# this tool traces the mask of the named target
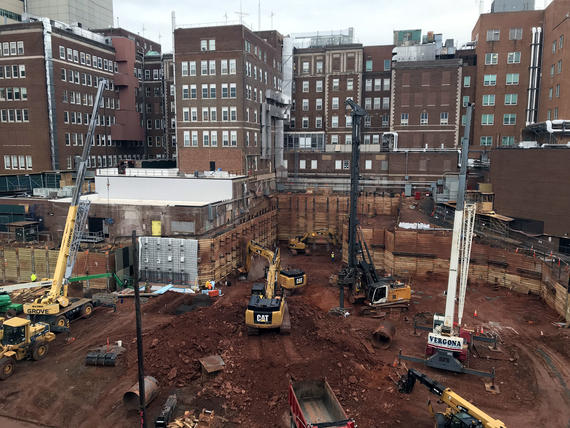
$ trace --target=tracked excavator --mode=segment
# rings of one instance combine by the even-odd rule
[[[284,269],[280,269],[280,253],[279,253],[277,270],[278,274],[278,286],[290,292],[292,292],[297,289],[304,287],[307,283],[307,276],[305,272],[301,270],[292,268]],[[246,250],[246,260],[245,265],[239,272],[242,279],[246,277],[251,267],[252,258],[256,255],[263,257],[271,264],[278,250],[273,251],[254,241],[249,241]]]
[[[339,240],[334,230],[330,229],[319,229],[307,232],[302,235],[289,239],[288,249],[292,255],[303,254],[309,254],[310,250],[310,245],[318,241],[326,241],[326,243],[335,247],[339,247]]]
[[[412,393],[416,380],[426,386],[431,392],[439,397],[439,400],[447,405],[447,409],[443,412],[435,413],[430,401],[428,401],[428,407],[435,420],[434,428],[506,428],[506,425],[501,421],[490,416],[460,396],[455,392],[439,383],[417,370],[413,369],[409,369],[407,374],[402,376],[398,383],[399,392],[407,394]]]
[[[271,256],[267,272],[265,284],[257,283],[253,285],[250,299],[245,314],[245,321],[249,335],[259,334],[261,329],[279,329],[280,333],[289,335],[291,327],[289,312],[285,297],[279,288],[280,252],[278,247],[274,252],[252,241],[251,240],[248,246],[248,268],[251,261],[251,257],[253,253],[266,257]]]

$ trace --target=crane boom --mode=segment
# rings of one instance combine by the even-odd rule
[[[65,284],[65,274],[68,261],[76,223],[78,209],[90,151],[92,145],[96,123],[97,113],[102,100],[104,88],[109,82],[105,79],[99,79],[98,88],[95,100],[83,150],[77,169],[76,181],[66,220],[65,227],[53,277],[51,287],[48,293],[36,299],[33,303],[24,305],[24,312],[30,314],[39,314],[50,315],[57,314],[60,310],[60,306],[65,307],[69,305],[69,300],[67,297],[67,284]]]

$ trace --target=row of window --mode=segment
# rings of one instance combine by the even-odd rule
[[[162,147],[163,145],[163,137],[161,136],[147,136],[147,143],[148,147],[152,147],[153,146],[153,142],[156,147]]]
[[[378,78],[376,79],[365,79],[365,90],[368,91],[381,91],[382,89],[382,82],[383,84],[384,91],[389,91],[390,89],[390,78],[386,78],[382,79]]]
[[[371,98],[365,98],[365,108],[366,110],[375,109],[373,110],[383,109],[385,110],[390,108],[390,98],[388,97],[374,97],[373,99]]]
[[[307,117],[303,117],[301,120],[301,127],[304,129],[310,128],[310,119]],[[322,116],[316,116],[315,119],[315,128],[320,129],[323,127],[323,120]],[[389,118],[388,114],[381,115],[381,126],[385,127],[389,126]],[[371,117],[366,115],[364,122],[364,127],[367,128],[371,126]],[[336,117],[332,119],[333,127],[338,127],[338,118]],[[295,128],[295,119],[296,118],[292,117],[290,123],[290,128]],[[347,120],[347,127],[351,126],[351,120]]]
[[[496,86],[497,80],[497,75],[495,74],[485,74],[484,76],[484,80],[483,82],[484,86]],[[507,73],[506,76],[506,85],[518,85],[519,83],[519,73]]]
[[[236,74],[236,59],[219,59],[220,65],[220,74],[223,75],[232,74]],[[197,61],[182,61],[181,64],[181,74],[183,77],[190,76],[197,76]],[[209,75],[216,75],[216,60],[201,60],[200,63],[201,71],[200,75],[204,76]]]
[[[7,88],[0,88],[0,101],[26,101],[28,98],[27,91],[27,87],[9,87]]]
[[[439,125],[449,125],[449,117],[448,112],[441,112],[440,115]],[[421,112],[419,124],[422,125],[429,125],[429,112]],[[400,124],[402,126],[409,126],[409,113],[401,113],[401,117]]]
[[[0,112],[0,121],[4,123],[25,122],[29,122],[29,113],[28,109],[2,109]]]
[[[555,107],[554,109],[554,113],[552,116],[552,112],[549,108],[547,111],[547,120],[555,120],[559,119],[559,112],[558,107]]]
[[[560,51],[563,47],[564,41],[564,35],[561,35],[558,40],[554,40],[552,43],[552,52],[553,54],[556,53],[557,45],[557,41],[558,43],[558,48]]]
[[[26,69],[25,65],[18,64],[12,65],[0,66],[0,79],[22,78],[26,78]]]
[[[332,80],[332,91],[340,91],[340,79],[336,78]],[[352,78],[346,79],[346,90],[350,91],[354,90],[354,82]],[[315,92],[323,92],[323,81],[318,79],[315,83]],[[310,81],[302,81],[302,92],[306,93],[310,92]],[[295,91],[296,87],[295,81],[293,81],[293,92]],[[387,84],[389,89],[389,78],[384,80],[388,80]],[[367,79],[367,83],[368,81],[372,82],[372,79]],[[368,89],[368,85],[366,90],[371,90],[372,86]],[[375,80],[380,80],[379,78]]]
[[[373,71],[373,60],[369,59],[367,59],[365,63],[365,71],[369,72],[372,71]],[[389,71],[391,67],[391,60],[389,59],[384,59],[383,62],[383,70],[385,71]]]
[[[205,130],[200,132],[202,137],[202,143],[203,147],[218,147],[218,131],[209,131]],[[221,145],[225,147],[237,147],[237,131],[221,131]],[[183,143],[184,147],[198,147],[199,137],[199,131],[183,131]],[[255,138],[255,145],[257,145],[257,134],[254,134]],[[246,135],[249,136],[249,131]]]
[[[156,69],[152,69],[152,80],[161,80],[163,76],[163,72],[162,69],[154,68]],[[150,81],[151,79],[151,69],[145,69],[144,74],[144,80],[146,81]],[[140,69],[134,68],[134,76],[139,78],[140,80],[141,76],[140,73]]]
[[[146,97],[150,97],[151,95],[155,97],[160,97],[163,95],[162,92],[162,87],[160,86],[156,86],[153,88],[149,87],[151,86],[146,86],[145,89],[145,93]]]
[[[501,139],[501,145],[504,146],[514,146],[515,142],[515,137],[513,136],[503,136]],[[483,146],[488,146],[486,147],[492,146],[493,142],[493,137],[491,136],[482,136],[480,139],[480,145]]]
[[[350,160],[335,160],[335,170],[347,169],[346,170],[350,169]],[[299,169],[308,169],[308,160],[303,160],[299,160]],[[310,169],[314,170],[318,169],[318,160],[310,160]],[[380,163],[380,170],[388,170],[388,161],[382,160]],[[365,160],[365,170],[372,170],[372,160]],[[284,167],[288,169],[288,164],[287,160],[284,160]]]
[[[510,28],[509,31],[509,40],[522,40],[523,30],[522,28]],[[487,30],[486,36],[486,40],[489,41],[499,41],[500,39],[500,30],[498,29],[489,29],[491,30]]]
[[[24,42],[22,41],[13,41],[9,42],[3,42],[2,45],[2,49],[0,52],[0,56],[11,56],[24,55]]]
[[[503,125],[515,125],[516,123],[516,117],[517,115],[513,113],[508,113],[503,115]],[[482,114],[481,121],[481,125],[494,125],[494,114]]]
[[[62,102],[71,104],[75,105],[92,106],[94,102],[94,98],[93,94],[84,93],[73,91],[64,90],[62,94]],[[120,103],[118,98],[115,102],[115,98],[106,97],[102,97],[100,107],[110,109],[120,108]]]
[[[162,119],[154,119],[154,129],[163,129],[164,127],[164,120]],[[147,119],[147,129],[153,129],[153,120],[151,119]]]
[[[72,70],[67,70],[64,68],[62,68],[60,73],[62,81],[66,81],[70,83],[80,84],[84,86],[94,87],[98,87],[99,79],[104,79],[99,76]],[[104,89],[108,90],[114,90],[114,83],[106,78],[107,82]]]
[[[518,94],[514,93],[504,94],[504,105],[518,105]],[[482,96],[482,106],[495,106],[495,102],[496,96],[495,94],[487,94]],[[469,104],[470,96],[463,96],[462,101],[462,106],[465,107]]]
[[[251,77],[262,82],[265,80],[265,84],[269,83],[268,82],[268,75],[266,70],[265,72],[260,68],[262,67],[256,68],[258,67],[254,65],[252,70],[252,64],[246,61],[245,66],[245,72],[247,77]],[[274,86],[276,86],[276,77],[274,77]]]
[[[110,72],[118,72],[118,67],[116,62],[89,54],[90,53],[78,52],[77,50],[69,48],[66,49],[64,46],[59,46],[59,55],[60,59],[65,60],[83,65],[90,66],[102,70]]]
[[[521,62],[521,53],[520,51],[517,51],[513,52],[508,52],[507,57],[507,64],[516,64]],[[498,63],[498,58],[499,54],[497,53],[486,53],[485,58],[485,65],[497,65]]]
[[[65,143],[66,146],[83,146],[86,139],[86,135],[79,133],[64,133]],[[92,137],[94,138],[93,143],[94,146],[110,146],[117,145],[112,141],[111,135],[100,134],[96,134]]]
[[[221,121],[237,121],[237,107],[221,107]],[[202,111],[201,121],[209,121],[213,122],[218,121],[217,108],[213,107],[210,108],[206,107],[202,107],[201,113]],[[199,120],[198,115],[198,110],[196,107],[188,108],[183,108],[182,121],[185,122],[195,122]],[[246,121],[249,121],[249,108],[246,111]],[[254,111],[254,121],[257,122],[257,111]]]
[[[331,115],[331,128],[339,128],[339,115]],[[301,122],[302,128],[309,128],[309,117],[302,117]],[[352,127],[352,117],[348,114],[345,118],[345,127]],[[318,116],[315,120],[316,120],[316,128],[322,128],[322,117]],[[290,128],[295,128],[295,117],[290,117]]]
[[[22,170],[25,169],[32,170],[32,155],[4,155],[4,169],[14,169],[14,170],[18,169]]]
[[[142,159],[142,155],[136,154],[138,155],[133,154],[131,155],[96,155],[98,156],[93,155],[87,158],[87,167],[91,168],[100,167],[98,168],[112,167],[116,166],[120,160]],[[74,156],[67,156],[67,169],[73,169]]]
[[[560,74],[562,71],[562,60],[559,60],[556,64],[552,64],[550,68],[550,76],[554,76],[556,69],[556,74]]]
[[[237,98],[237,87],[236,83],[222,83],[221,86],[221,98]],[[217,96],[217,84],[202,84],[201,89],[201,99],[215,99]],[[197,99],[197,85],[193,84],[191,85],[182,85],[182,100],[193,99]],[[257,100],[257,93],[256,98]]]
[[[66,124],[85,125],[89,125],[91,115],[87,113],[63,111],[63,115],[64,123]],[[110,126],[115,124],[115,117],[109,115],[107,116],[99,114],[97,115],[96,126]]]

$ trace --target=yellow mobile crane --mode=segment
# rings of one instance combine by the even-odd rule
[[[506,425],[501,421],[493,418],[453,391],[415,369],[409,369],[407,374],[402,377],[398,383],[400,393],[410,394],[413,390],[416,380],[423,384],[434,394],[440,397],[440,400],[448,406],[444,413],[435,413],[430,401],[427,403],[431,413],[435,419],[434,428],[506,428]]]
[[[266,258],[270,257],[266,280],[265,284],[259,283],[253,284],[250,300],[245,313],[245,322],[248,330],[248,334],[258,334],[260,329],[279,329],[281,333],[287,334],[291,331],[290,318],[287,304],[283,295],[278,294],[278,285],[280,273],[280,251],[278,247],[274,252],[252,241],[248,245],[248,255],[246,265],[249,270],[252,255],[257,254]]]
[[[320,229],[312,231],[306,232],[303,235],[292,238],[289,239],[289,244],[288,244],[291,254],[295,255],[301,253],[309,254],[309,243],[313,242],[318,239],[319,240],[326,240],[326,242],[336,248],[339,246],[339,240],[334,230],[330,229]]]
[[[273,251],[254,241],[249,241],[246,250],[247,253],[246,258],[245,267],[240,270],[240,274],[246,276],[251,267],[251,263],[253,255],[258,255],[266,259],[271,266],[272,263],[277,252],[278,254],[277,267],[278,277],[277,282],[280,287],[288,291],[292,291],[299,288],[304,287],[307,283],[307,276],[304,271],[297,269],[280,269],[280,255],[279,250]]]
[[[100,79],[84,147],[78,166],[75,185],[67,217],[64,231],[53,278],[49,291],[32,302],[23,304],[24,313],[31,316],[36,320],[49,324],[53,331],[62,331],[68,328],[69,320],[82,316],[87,317],[91,315],[93,308],[93,300],[89,298],[68,298],[68,280],[72,271],[75,257],[80,241],[80,230],[87,215],[89,203],[80,200],[86,169],[95,129],[98,109],[102,99],[104,89],[108,82],[104,79]],[[78,214],[82,218],[78,222]]]

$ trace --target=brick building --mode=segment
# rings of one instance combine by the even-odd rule
[[[24,2],[21,0],[0,0],[0,25],[7,24],[17,23],[22,21],[22,16],[24,12]]]
[[[434,149],[455,148],[460,138],[460,120],[462,68],[463,61],[459,59],[444,59],[431,61],[395,62],[392,68],[392,89],[391,96],[393,104],[391,115],[390,131],[398,133],[398,147],[405,148],[421,148]]]
[[[173,53],[162,54],[163,82],[164,129],[165,152],[167,159],[171,159],[176,158],[176,151],[177,147],[176,142],[176,114],[174,76],[174,68]]]
[[[499,147],[515,146],[520,140],[521,131],[527,123],[536,121],[536,111],[542,110],[536,97],[537,83],[531,79],[529,70],[539,70],[541,56],[533,54],[533,49],[540,49],[540,43],[536,29],[542,27],[544,10],[527,10],[523,11],[481,14],[472,32],[472,40],[476,41],[477,69],[477,81],[470,84],[475,85],[475,98],[476,110],[472,123],[474,130],[473,146],[481,150],[488,150]]]
[[[176,137],[178,153],[178,166],[182,171],[187,172],[221,169],[232,172],[253,174],[273,171],[275,165],[271,159],[261,159],[261,119],[260,110],[268,89],[281,90],[281,52],[282,36],[276,31],[253,32],[243,25],[222,26],[197,28],[178,28],[174,32],[176,107]]]
[[[111,139],[111,128],[115,121],[115,111],[118,107],[118,102],[114,89],[115,50],[101,36],[79,29],[44,19],[40,21],[0,26],[0,43],[2,47],[0,58],[0,119],[2,130],[0,134],[0,155],[3,159],[2,171],[23,170],[37,172],[41,171],[73,168],[73,157],[81,155],[99,79],[104,78],[110,81],[104,93],[103,107],[99,110],[97,127],[89,164],[94,167],[114,164],[123,151]]]

